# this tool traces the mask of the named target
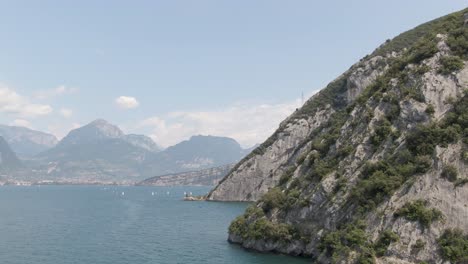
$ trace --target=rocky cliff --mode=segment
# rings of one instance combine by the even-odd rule
[[[313,97],[281,124],[279,128],[270,138],[234,167],[231,171],[209,195],[208,200],[235,201],[257,201],[246,212],[232,223],[229,230],[229,241],[250,249],[313,257],[318,263],[419,263],[423,262],[440,263],[444,260],[455,262],[466,261],[468,251],[468,94],[468,27],[463,24],[467,9],[419,26],[387,42],[357,63]]]
[[[233,168],[234,164],[230,164],[211,168],[199,170],[177,173],[158,176],[152,177],[145,180],[136,185],[149,186],[212,186],[217,185],[222,178]]]

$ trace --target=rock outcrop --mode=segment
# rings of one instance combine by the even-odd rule
[[[364,58],[314,96],[300,109],[287,118],[270,138],[234,167],[228,175],[208,195],[208,200],[232,201],[257,201],[233,222],[229,229],[229,241],[254,250],[308,256],[320,263],[434,263],[467,261],[468,252],[468,136],[468,28],[464,26],[464,10],[424,24],[385,43],[370,55]]]
[[[137,185],[148,186],[214,186],[233,168],[234,164],[227,164],[229,165],[220,166],[212,168],[171,174],[164,175],[152,177],[138,183]]]

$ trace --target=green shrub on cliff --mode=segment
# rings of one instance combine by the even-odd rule
[[[396,242],[399,240],[399,236],[395,233],[392,231],[387,229],[380,234],[379,238],[376,243],[375,242],[374,249],[375,251],[377,256],[383,256],[387,251],[387,249],[391,243]]]
[[[442,57],[440,60],[440,67],[438,71],[438,73],[446,75],[459,70],[463,68],[464,64],[462,60],[457,56],[445,56],[447,57]]]
[[[452,263],[465,263],[465,261],[468,261],[468,235],[463,234],[462,230],[458,229],[447,229],[441,237],[437,241],[439,245],[440,249],[441,256],[446,260],[450,261]]]
[[[458,172],[456,167],[452,165],[448,164],[450,165],[444,165],[441,175],[444,178],[450,181],[450,182],[454,182],[457,180],[458,176]]]
[[[394,215],[396,217],[403,217],[410,221],[416,221],[420,223],[424,227],[428,227],[435,221],[442,219],[443,215],[441,211],[437,209],[433,208],[427,208],[428,203],[423,200],[417,200],[413,202],[408,202],[404,204],[401,208],[396,211]]]
[[[260,201],[264,203],[262,207],[265,212],[267,212],[275,208],[281,208],[285,205],[286,201],[286,195],[282,192],[280,188],[276,187],[271,189],[265,194],[264,194]]]

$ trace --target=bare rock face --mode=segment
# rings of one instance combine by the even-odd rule
[[[281,123],[279,129],[264,143],[234,167],[228,175],[209,193],[208,200],[233,201],[257,201],[230,225],[228,240],[249,249],[312,257],[318,263],[437,263],[463,261],[468,249],[458,246],[458,254],[448,254],[440,239],[446,233],[456,229],[460,240],[468,240],[468,49],[461,39],[468,39],[468,35],[463,18],[464,10],[422,25],[389,41],[350,69],[309,100],[304,106]]]
[[[255,154],[248,157],[239,167],[232,171],[227,178],[210,193],[208,200],[231,201],[256,201],[273,186],[277,185],[282,173],[282,166],[287,165],[291,157],[294,156],[294,148],[306,139],[312,130],[316,128],[329,118],[330,110],[326,110],[318,111],[314,117],[309,119],[301,119],[297,120],[293,123],[286,124],[284,130],[278,133],[278,137],[271,146],[268,146],[266,151],[262,155]]]
[[[176,173],[158,176],[152,177],[138,183],[137,185],[148,186],[212,186],[218,184],[221,179],[233,168],[234,164],[229,164],[227,165],[221,166],[205,169],[186,172]]]
[[[269,145],[264,143],[259,149],[266,149],[261,153],[254,151],[245,159],[212,191],[208,197],[209,200],[227,201],[256,201],[271,188],[277,185],[282,175],[289,167],[292,159],[296,158],[302,154],[309,146],[306,144],[314,131],[328,121],[330,117],[336,110],[333,106],[327,104],[315,110],[313,115],[304,117],[298,112],[294,113],[280,125],[280,127],[273,137],[276,139]],[[374,81],[376,77],[382,73],[386,65],[384,58],[378,56],[361,62],[355,65],[347,72],[338,78],[335,82],[341,81],[347,89],[336,97],[345,97],[348,103],[352,102],[360,93],[364,88]],[[306,102],[306,105],[316,100],[320,100],[320,93]]]
[[[51,148],[55,146],[58,142],[57,138],[53,135],[23,127],[0,125],[0,134],[8,143],[15,153],[21,157],[31,157],[41,152]]]

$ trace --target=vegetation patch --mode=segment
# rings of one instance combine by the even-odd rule
[[[417,253],[423,249],[426,245],[426,242],[422,241],[424,240],[419,239],[418,238],[416,242],[413,246],[412,244],[412,248],[413,252]]]
[[[435,112],[434,106],[431,104],[430,104],[426,107],[425,111],[427,114],[432,116]]]
[[[390,230],[386,230],[381,233],[378,240],[374,243],[371,243],[368,236],[365,231],[365,223],[359,220],[353,223],[345,225],[335,231],[330,232],[323,236],[320,242],[319,248],[323,253],[332,258],[332,262],[337,262],[347,256],[351,251],[355,251],[359,253],[358,262],[356,263],[375,263],[375,256],[383,256],[386,252],[390,244],[399,240],[399,236]]]
[[[392,243],[395,242],[399,241],[399,236],[395,233],[392,231],[387,229],[381,233],[379,238],[375,245],[374,244],[374,249],[376,253],[377,256],[384,256],[387,251],[388,246]]]
[[[260,201],[262,202],[262,207],[265,212],[269,212],[271,210],[275,208],[282,208],[286,203],[287,198],[285,193],[283,193],[281,189],[277,187],[270,189],[267,193],[263,195]]]
[[[294,166],[290,166],[292,167],[287,168],[280,178],[279,183],[279,185],[285,185],[292,177],[296,168]]]
[[[334,263],[348,255],[351,250],[359,252],[362,259],[372,261],[368,263],[375,263],[373,261],[375,254],[372,243],[371,244],[365,231],[365,223],[361,221],[357,221],[353,223],[345,225],[335,231],[330,232],[323,236],[318,247],[323,253],[332,258]]]
[[[438,73],[445,75],[447,75],[460,70],[462,69],[464,65],[463,60],[459,58],[461,57],[455,56],[445,56],[440,59],[440,68],[438,69]]]
[[[375,123],[374,133],[371,137],[370,140],[372,144],[372,145],[377,146],[381,144],[391,133],[392,131],[392,127],[390,122],[385,118],[382,120],[380,120]]]
[[[446,260],[450,261],[452,263],[465,263],[468,259],[468,235],[463,234],[462,230],[458,229],[447,229],[441,237],[437,241],[439,245],[440,249],[441,256]]]
[[[417,201],[409,202],[405,203],[401,208],[397,210],[394,214],[395,217],[402,217],[410,221],[415,221],[419,222],[422,226],[426,228],[430,226],[434,222],[439,220],[443,218],[443,214],[440,210],[433,208],[428,208],[427,205],[428,205],[427,201],[421,200],[415,200]]]
[[[458,172],[456,167],[455,166],[448,164],[450,165],[444,165],[441,175],[444,178],[451,182],[456,182],[458,177]]]

